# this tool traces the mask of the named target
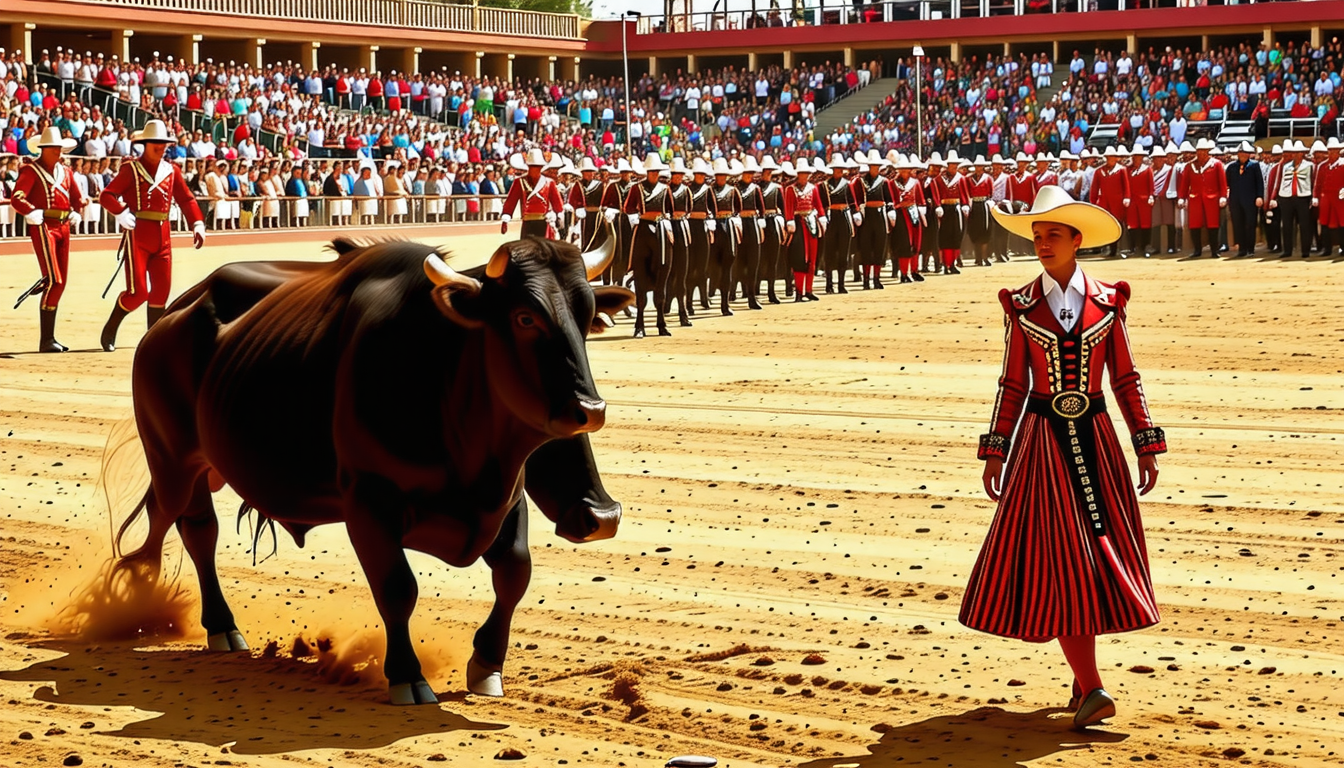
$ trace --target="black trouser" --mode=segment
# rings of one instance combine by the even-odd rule
[[[1254,251],[1256,235],[1256,216],[1257,210],[1253,203],[1245,203],[1233,198],[1229,203],[1230,226],[1240,254],[1248,254]]]
[[[1291,255],[1296,238],[1300,238],[1301,244],[1302,256],[1308,256],[1313,233],[1314,223],[1310,214],[1310,199],[1302,196],[1294,197],[1278,197],[1277,213],[1281,219],[1283,254]]]
[[[845,285],[845,275],[852,246],[851,221],[847,220],[850,215],[849,210],[838,210],[832,212],[827,234],[822,242],[821,259],[826,279],[826,288],[828,293],[832,291],[833,272],[840,292],[847,292]]]
[[[990,255],[994,257],[1006,257],[1008,254],[1008,232],[991,214],[990,231]]]
[[[616,231],[618,236],[617,247],[617,256],[603,275],[603,285],[620,285],[624,279],[628,266],[628,259],[633,237],[633,231],[627,215],[618,213]]]
[[[757,224],[760,219],[755,216],[743,216],[743,236],[734,265],[732,276],[731,290],[735,295],[740,285],[743,297],[755,303],[759,285],[759,274],[763,242],[763,234]]]
[[[635,331],[643,331],[645,325],[644,318],[648,292],[652,291],[657,326],[661,332],[666,329],[665,311],[667,290],[671,272],[668,261],[671,249],[667,242],[665,225],[661,222],[639,221],[634,230],[630,260],[634,278],[636,301]]]
[[[781,279],[785,282],[786,295],[791,295],[792,285],[786,266],[786,253],[783,247],[781,226],[775,216],[767,216],[766,221],[766,229],[761,252],[761,276],[765,279],[768,297],[776,298],[776,281]]]
[[[537,220],[524,220],[521,225],[520,232],[520,237],[534,236],[540,238],[547,238],[548,228],[547,222],[543,219]]]
[[[885,263],[887,243],[887,227],[884,209],[880,207],[871,207],[865,209],[863,220],[858,232],[858,242],[859,264],[864,265],[881,265]]]
[[[689,304],[687,297],[687,282],[689,257],[688,253],[691,246],[691,241],[688,232],[691,221],[684,219],[672,222],[674,239],[669,249],[670,258],[668,286],[663,311],[669,313],[672,300],[677,299],[679,320],[687,325]]]
[[[733,227],[728,219],[718,219],[719,226],[710,250],[707,268],[709,288],[711,294],[717,289],[720,294],[720,308],[725,314],[729,313],[729,294],[734,265],[737,254],[737,244]]]
[[[708,309],[708,259],[712,247],[709,241],[710,234],[706,229],[706,220],[691,220],[691,234],[687,256],[684,300],[688,309],[693,313],[695,293],[698,288],[700,304],[704,308]],[[723,231],[714,232],[715,240]]]

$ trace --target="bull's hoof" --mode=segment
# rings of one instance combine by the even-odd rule
[[[234,629],[229,631],[209,635],[207,641],[208,649],[212,651],[224,652],[247,651],[249,647],[240,631]]]
[[[468,689],[471,693],[484,696],[503,697],[502,676],[500,670],[493,670],[478,663],[474,654],[468,663],[466,673]]]
[[[422,679],[412,683],[393,684],[389,685],[389,696],[392,704],[399,705],[437,704],[438,700],[427,682]]]

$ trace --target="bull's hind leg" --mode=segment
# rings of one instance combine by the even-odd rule
[[[498,697],[503,695],[502,670],[506,655],[514,611],[528,588],[531,574],[531,564],[527,535],[527,507],[525,499],[521,497],[505,519],[496,540],[484,555],[483,560],[491,569],[495,600],[491,613],[474,636],[474,652],[468,664],[466,673],[468,689],[475,694]]]
[[[207,474],[203,473],[196,484],[186,510],[176,521],[178,533],[197,570],[202,602],[202,624],[208,635],[208,648],[213,651],[248,651],[248,645],[236,626],[234,617],[224,597],[216,568],[216,549],[218,534],[218,523],[211,496]]]
[[[387,481],[366,476],[357,479],[347,491],[346,521],[348,534],[369,584],[385,628],[386,648],[384,671],[389,683],[389,695],[393,705],[436,704],[437,699],[424,677],[410,637],[409,622],[418,597],[418,586],[405,554],[398,525],[402,518],[399,491]]]

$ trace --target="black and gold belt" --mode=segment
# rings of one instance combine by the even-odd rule
[[[1104,496],[1099,490],[1095,421],[1095,417],[1106,413],[1106,400],[1102,394],[1090,395],[1083,392],[1066,390],[1051,395],[1033,394],[1027,399],[1026,410],[1047,420],[1055,437],[1066,467],[1079,509],[1084,512],[1095,535],[1102,536],[1106,534],[1105,520],[1106,514]]]
[[[168,213],[164,212],[150,211],[136,211],[134,215],[139,220],[145,220],[163,222],[168,220]]]

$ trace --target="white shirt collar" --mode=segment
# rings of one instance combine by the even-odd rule
[[[1085,286],[1084,275],[1080,267],[1076,266],[1073,274],[1068,283],[1066,290],[1072,290],[1080,297],[1085,297]],[[1061,290],[1061,288],[1051,275],[1047,272],[1042,272],[1042,286],[1044,295],[1048,296],[1055,291]]]

